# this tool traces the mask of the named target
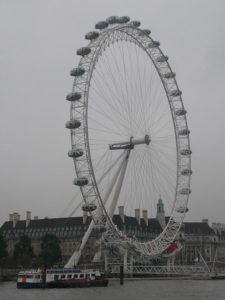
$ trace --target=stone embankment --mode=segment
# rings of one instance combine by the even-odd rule
[[[17,275],[19,271],[19,269],[6,269],[0,268],[0,281],[15,281],[17,279]]]

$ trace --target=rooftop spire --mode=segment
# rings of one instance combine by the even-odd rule
[[[164,204],[161,198],[161,197],[160,195],[157,205],[157,213],[165,213],[164,206]]]

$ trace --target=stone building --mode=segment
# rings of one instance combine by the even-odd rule
[[[26,220],[21,220],[16,213],[13,216],[10,221],[5,222],[1,227],[1,231],[7,242],[9,255],[12,255],[14,250],[15,245],[21,235],[26,235],[31,239],[31,243],[35,255],[39,254],[41,250],[41,238],[47,234],[51,234],[55,235],[59,238],[62,254],[63,263],[67,262],[67,261],[75,250],[78,250],[84,234],[88,228],[91,220],[85,214],[81,217],[59,218],[30,219],[30,212],[27,212],[27,216]],[[140,210],[135,210],[136,217],[129,217],[124,214],[121,206],[120,208],[120,214],[114,215],[113,220],[120,230],[125,231],[127,235],[131,237],[135,236],[142,241],[155,238],[161,231],[161,227],[159,223],[156,219],[148,219],[145,210],[143,213],[144,218],[140,218]],[[92,247],[95,245],[95,240],[99,238],[101,234],[97,228],[93,232],[86,246],[82,259],[85,262],[91,262],[96,249]]]
[[[90,222],[90,219],[85,216],[81,217],[63,218],[51,218],[37,219],[26,218],[26,220],[20,220],[14,213],[13,219],[4,223],[1,228],[1,231],[7,242],[9,256],[13,254],[14,248],[16,243],[21,235],[27,235],[31,240],[31,244],[33,248],[35,256],[36,255],[40,254],[41,248],[41,238],[47,234],[51,234],[55,235],[59,238],[62,254],[63,262],[67,261],[75,249],[78,249],[79,246],[84,233],[87,229]],[[27,217],[30,216],[30,212],[27,212]],[[87,248],[89,247],[87,244]]]
[[[216,252],[216,256],[221,262],[225,262],[225,223],[212,223],[212,227],[217,236]]]
[[[215,255],[217,239],[217,236],[213,229],[211,228],[206,220],[202,220],[202,222],[184,222],[182,228],[184,235],[184,240],[182,249],[179,255],[179,260],[184,264],[192,264],[201,260],[201,256],[205,261],[213,261]]]
[[[31,218],[31,213],[27,212],[25,220],[20,220],[20,216],[16,213],[10,215],[10,220],[4,223],[0,229],[7,242],[9,255],[13,254],[15,244],[21,235],[27,235],[31,240],[32,246],[36,255],[40,254],[41,246],[41,239],[44,235],[49,234],[55,235],[59,238],[62,252],[63,263],[67,262],[74,251],[79,249],[83,236],[89,225],[91,220],[85,213],[82,217],[58,218],[50,218],[38,219],[37,217]],[[177,263],[190,264],[198,261],[201,255],[207,261],[212,261],[217,253],[217,258],[225,260],[225,231],[222,227],[218,230],[209,226],[207,219],[200,222],[184,222],[179,236],[183,239],[183,246],[176,259]],[[135,217],[125,215],[123,206],[119,206],[119,214],[113,216],[113,220],[119,229],[126,232],[126,235],[131,237],[135,236],[138,240],[144,241],[153,239],[160,234],[168,221],[170,217],[165,217],[163,202],[159,199],[157,207],[157,213],[156,218],[148,218],[147,210],[143,210],[141,215],[140,209],[135,209]],[[97,249],[94,248],[95,242],[101,234],[96,228],[92,233],[81,259],[82,262],[91,262],[93,256]]]

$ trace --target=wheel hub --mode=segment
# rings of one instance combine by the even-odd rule
[[[131,136],[129,141],[121,142],[117,143],[109,144],[109,149],[112,150],[130,149],[133,149],[135,145],[137,145],[144,144],[149,145],[151,140],[149,135],[147,134],[142,138],[135,138],[134,140],[133,136]]]

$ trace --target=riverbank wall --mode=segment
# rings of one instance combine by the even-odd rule
[[[0,281],[16,281],[18,272],[19,272],[19,269],[15,268],[16,269],[0,268]]]

